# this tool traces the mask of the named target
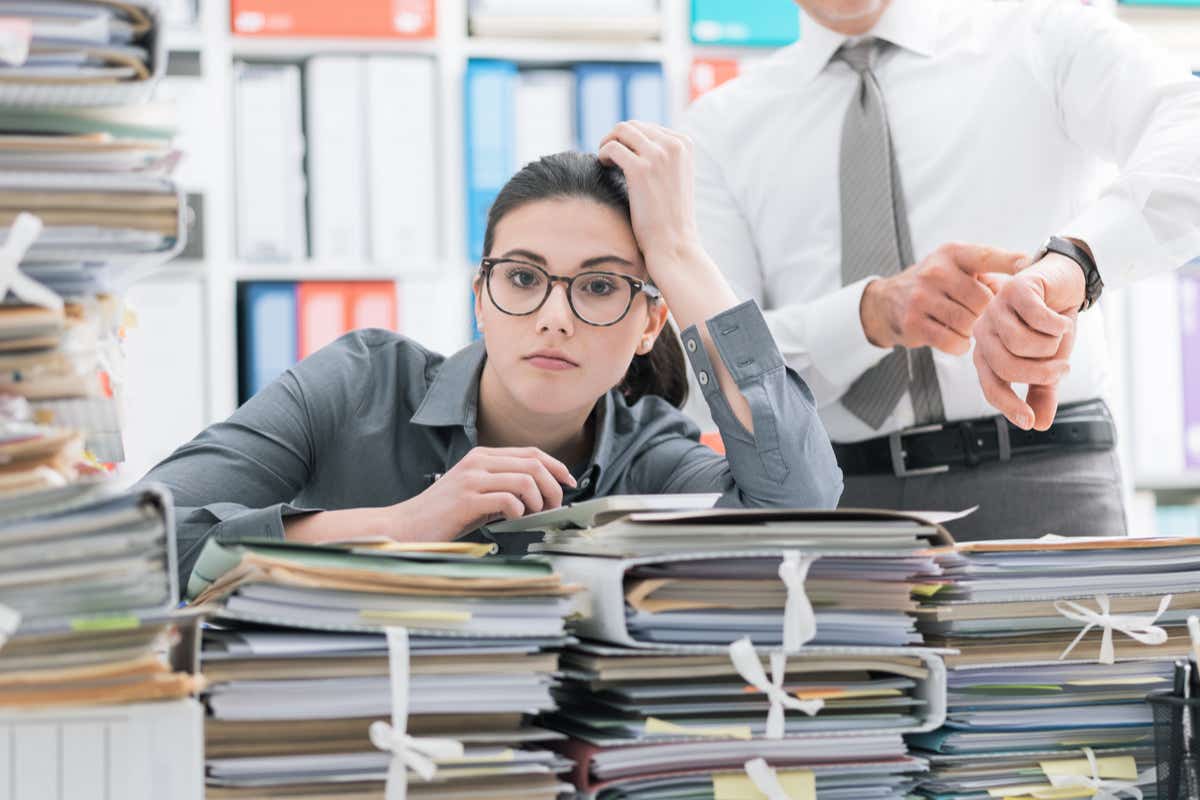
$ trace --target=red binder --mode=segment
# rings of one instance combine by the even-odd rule
[[[231,0],[231,20],[233,32],[240,35],[261,36],[335,37],[366,37],[415,39],[434,38],[436,31],[436,0]]]
[[[297,291],[299,342],[300,358],[304,358],[351,330],[370,327],[397,330],[397,304],[396,287],[393,282],[306,282],[298,284]]]
[[[699,58],[693,60],[689,73],[690,97],[692,101],[703,94],[738,76],[741,67],[737,60],[729,59]]]

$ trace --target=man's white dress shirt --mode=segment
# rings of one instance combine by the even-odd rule
[[[984,244],[1033,253],[1053,234],[1087,241],[1109,290],[1200,256],[1200,79],[1127,26],[1101,11],[1072,2],[999,3],[994,0],[894,0],[871,34],[893,43],[875,66],[884,95],[918,261],[950,240]],[[787,361],[809,382],[833,440],[852,443],[913,425],[913,409],[907,394],[880,430],[871,429],[837,402],[854,380],[889,351],[869,344],[860,325],[859,304],[867,279],[842,287],[840,258],[839,153],[843,117],[859,79],[845,63],[829,61],[846,38],[804,17],[800,41],[696,101],[682,126],[696,143],[696,203],[702,241],[741,297],[758,299]],[[1060,387],[1061,403],[1097,398],[1106,392],[1108,351],[1098,308],[1081,315],[1070,371]],[[933,351],[948,420],[968,419],[997,413],[984,399],[970,354],[958,357]]]

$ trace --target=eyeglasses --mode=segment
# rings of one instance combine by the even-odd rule
[[[528,316],[539,310],[549,297],[555,282],[566,283],[568,303],[574,315],[587,324],[602,327],[615,325],[626,316],[637,294],[644,293],[653,301],[661,297],[659,290],[650,284],[620,273],[594,271],[582,272],[572,277],[552,276],[539,266],[518,260],[485,258],[481,262],[489,297],[498,310],[511,316]]]

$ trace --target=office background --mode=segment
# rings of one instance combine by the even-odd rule
[[[385,325],[447,353],[471,340],[469,279],[480,245],[483,214],[499,186],[519,165],[539,154],[576,147],[592,149],[602,133],[624,116],[674,121],[692,99],[802,35],[793,0],[342,0],[169,0],[169,72],[158,93],[179,108],[178,147],[188,155],[176,175],[190,197],[191,240],[184,256],[128,292],[139,330],[129,338],[125,478],[132,479],[294,362],[352,327]],[[1189,267],[1103,298],[1112,355],[1112,403],[1118,415],[1134,532],[1200,535],[1200,267]],[[1104,12],[1116,14],[1200,71],[1200,0],[1118,3],[1098,1]]]

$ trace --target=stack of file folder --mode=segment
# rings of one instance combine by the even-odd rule
[[[58,0],[38,2],[31,0],[0,0],[0,16],[6,19],[0,54],[0,103],[28,105],[115,105],[145,101],[165,68],[165,48],[159,4],[154,0]]]
[[[177,595],[172,501],[165,491],[153,488],[120,494],[104,483],[76,484],[0,501],[0,740],[5,741],[5,796],[14,800],[38,800],[48,797],[121,797],[130,800],[201,800],[202,706],[193,698],[201,685],[198,669],[199,628],[197,614],[172,611]]]
[[[1023,797],[1051,785],[1043,764],[1083,758],[1086,747],[1108,768],[1123,774],[1100,777],[1133,780],[1153,764],[1153,716],[1144,699],[1148,693],[1171,688],[1172,659],[1188,653],[1186,618],[1200,603],[1200,539],[1071,539],[1049,538],[1035,541],[969,543],[939,557],[944,572],[940,583],[927,588],[918,623],[928,643],[958,651],[945,657],[949,671],[948,718],[943,729],[911,737],[911,743],[931,759],[933,770],[922,791],[937,798],[975,798],[1003,788],[1005,797]]]
[[[218,603],[216,619],[204,636],[202,664],[208,682],[207,777],[209,799],[277,796],[364,798],[380,797],[392,755],[373,744],[371,726],[392,714],[397,667],[403,670],[407,681],[407,732],[410,736],[447,738],[462,744],[461,754],[439,759],[431,782],[410,780],[411,797],[504,797],[553,798],[567,786],[561,777],[571,763],[542,745],[564,737],[534,724],[535,715],[552,710],[559,651],[566,640],[564,623],[575,588],[565,584],[546,561],[480,557],[492,547],[472,544],[398,546],[369,543],[332,547],[271,543],[224,546],[210,541],[194,568],[188,588],[198,604]],[[384,632],[395,627],[406,628],[410,654],[400,666]]]
[[[575,784],[591,797],[712,797],[747,779],[746,761],[764,758],[784,786],[799,782],[824,797],[904,798],[926,763],[908,753],[902,734],[936,729],[944,719],[945,669],[937,655],[923,647],[913,624],[911,592],[941,575],[936,556],[953,543],[937,521],[883,512],[826,512],[763,510],[645,510],[644,498],[623,499],[609,498],[490,527],[493,539],[541,532],[529,550],[546,554],[565,578],[588,587],[572,628],[582,641],[570,644],[563,655],[563,685],[555,690],[559,708],[542,716],[545,724],[570,736],[558,749],[576,762]],[[815,625],[798,648],[788,631],[800,606],[810,605]],[[800,571],[802,586],[785,576],[785,564]],[[696,496],[692,509],[713,504]]]
[[[20,621],[0,653],[0,708],[36,708],[184,698],[194,693],[198,678],[165,662],[160,656],[180,630],[181,619],[171,614],[177,593],[172,509],[169,497],[159,490],[147,490],[65,502],[63,511],[33,515],[16,515],[6,506],[0,518],[0,605]]]
[[[0,1],[0,17],[4,18],[0,49],[0,396],[23,397],[29,408],[0,410],[0,425],[41,427],[41,436],[55,437],[61,431],[81,433],[88,453],[99,463],[115,463],[124,460],[119,409],[123,372],[119,339],[130,321],[118,296],[125,286],[180,252],[185,242],[185,202],[169,176],[180,156],[170,148],[174,127],[172,108],[144,104],[165,68],[160,16],[155,3],[132,0],[56,0],[52,2]],[[40,482],[25,480],[25,488],[38,489],[61,482],[43,470]],[[71,477],[58,456],[49,468],[70,483]]]

